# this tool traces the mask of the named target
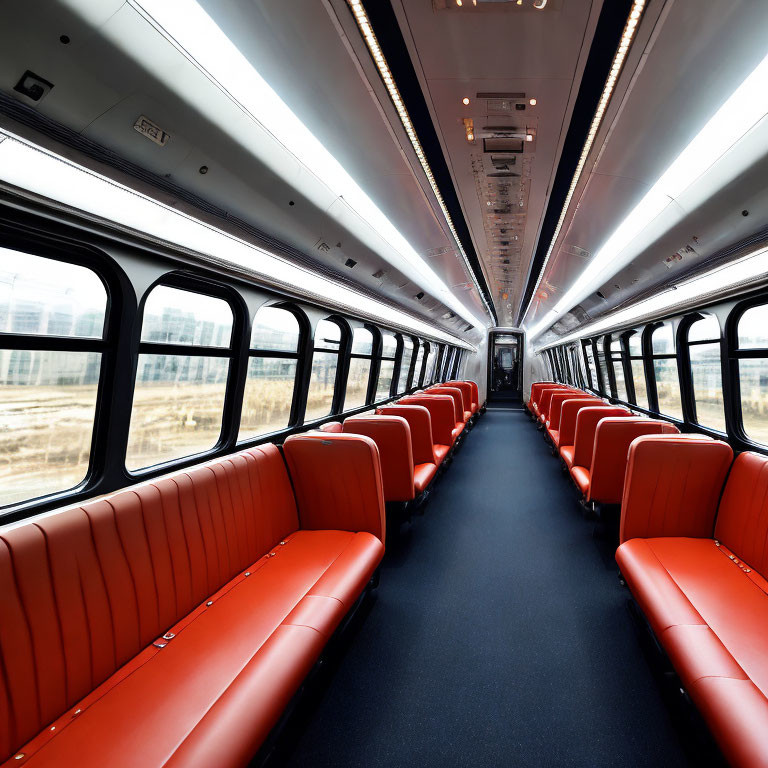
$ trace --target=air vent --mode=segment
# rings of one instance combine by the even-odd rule
[[[484,153],[502,152],[505,153],[523,153],[524,149],[524,139],[503,137],[483,138]]]

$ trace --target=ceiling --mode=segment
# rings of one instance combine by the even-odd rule
[[[461,205],[495,303],[500,325],[514,326],[559,156],[601,6],[600,0],[556,0],[537,11],[528,0],[520,6],[512,2],[481,2],[475,6],[468,0],[459,8],[453,0],[392,0],[401,29],[434,120],[459,196]],[[467,141],[466,119],[472,120],[474,140]]]

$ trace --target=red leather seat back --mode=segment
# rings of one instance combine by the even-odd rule
[[[341,422],[334,421],[332,422],[328,422],[320,426],[319,429],[320,431],[328,433],[342,433],[343,429]]]
[[[462,423],[465,421],[464,417],[463,396],[461,390],[454,387],[444,386],[430,388],[426,394],[431,395],[450,395],[454,401],[455,406],[454,411],[454,421],[457,423]]]
[[[573,465],[588,468],[592,465],[595,431],[600,420],[607,417],[623,417],[631,415],[628,409],[622,407],[604,405],[606,406],[590,407],[580,409],[577,415],[574,442],[574,458]]]
[[[423,406],[429,411],[431,418],[432,433],[435,444],[452,445],[453,439],[452,433],[456,423],[455,416],[455,402],[449,395],[429,395],[425,394],[407,396],[400,399],[397,404]]]
[[[151,483],[5,531],[0,537],[0,646],[4,662],[0,676],[0,761],[29,740],[194,608],[298,527],[296,506],[283,459],[275,445],[263,445],[200,468]]]
[[[631,442],[622,502],[620,543],[635,538],[665,537],[670,535],[700,538],[713,537],[715,513],[725,478],[733,458],[733,452],[728,444],[702,436],[686,435],[645,435],[637,438]]]
[[[462,394],[463,411],[472,411],[472,387],[468,382],[451,380],[451,381],[447,382],[447,386],[454,387],[460,390]]]
[[[363,435],[309,433],[289,436],[283,444],[284,455],[290,472],[299,509],[301,528],[309,530],[336,530],[367,531],[384,541],[386,532],[381,467],[378,448],[372,439]]]
[[[597,501],[603,504],[620,504],[622,499],[624,483],[630,445],[634,439],[643,435],[662,434],[679,434],[678,428],[669,422],[645,418],[625,417],[606,417],[599,422],[596,429],[592,461],[590,469],[590,482],[586,501]]]
[[[373,440],[378,447],[381,465],[383,491],[385,501],[411,501],[414,497],[414,463],[410,427],[407,420],[399,416],[385,415],[355,416],[344,419],[343,430],[345,434],[365,435]]]
[[[411,432],[411,439],[414,465],[425,463],[436,463],[430,413],[424,406],[410,405],[388,405],[377,408],[377,413],[382,415],[397,416],[404,418],[408,421]]]
[[[740,453],[734,462],[724,490],[717,516],[715,531],[715,537],[752,568],[765,577],[768,572],[768,457],[750,452]]]
[[[559,386],[542,389],[540,400],[538,401],[539,413],[544,416],[545,421],[549,416],[549,412],[552,398],[556,393],[577,394],[576,392],[568,387]]]
[[[564,400],[561,409],[559,427],[560,434],[559,439],[559,445],[573,445],[575,437],[576,421],[577,416],[582,407],[600,407],[604,403],[597,398],[590,396],[574,395],[574,397]]]
[[[530,403],[535,403],[533,402],[539,403],[541,394],[545,388],[558,386],[553,382],[547,381],[542,382],[536,382],[531,385],[531,390]]]
[[[476,405],[479,409],[480,406],[479,397],[479,390],[478,386],[476,382],[472,380],[467,380],[471,387],[472,391],[472,403]]]
[[[557,391],[553,393],[551,397],[548,416],[549,428],[554,430],[558,430],[561,422],[562,407],[563,403],[579,395],[578,392],[570,391]]]

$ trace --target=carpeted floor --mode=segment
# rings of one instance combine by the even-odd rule
[[[660,693],[638,643],[611,557],[577,509],[575,494],[543,440],[524,412],[492,409],[481,418],[441,482],[423,518],[417,518],[399,546],[390,548],[382,571],[377,600],[351,642],[319,704],[299,736],[288,762],[292,766],[441,766],[678,766],[688,764]]]

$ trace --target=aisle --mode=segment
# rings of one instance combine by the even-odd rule
[[[350,646],[289,761],[289,766],[481,766],[676,766],[687,764],[661,697],[635,636],[615,570],[592,539],[590,525],[579,515],[573,493],[536,429],[521,411],[494,409],[481,418],[443,480],[423,519],[418,519],[400,548],[387,554],[377,601]]]

